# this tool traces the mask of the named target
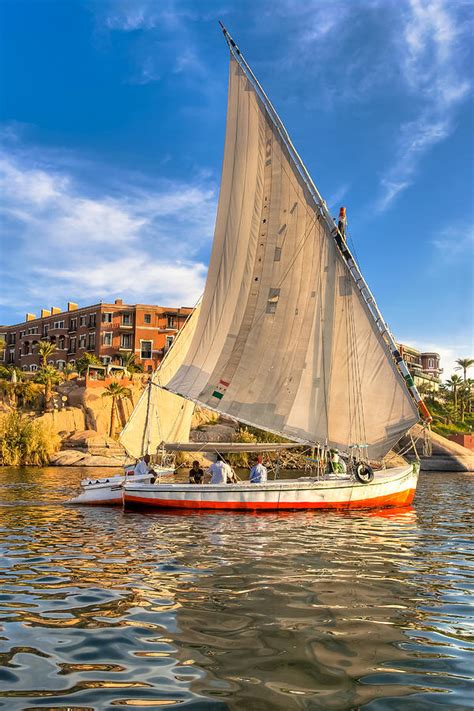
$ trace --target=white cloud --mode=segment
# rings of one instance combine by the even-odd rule
[[[463,222],[459,222],[443,229],[431,242],[437,251],[436,258],[436,263],[440,265],[440,256],[442,256],[441,266],[445,269],[447,263],[455,263],[460,260],[464,261],[467,259],[469,264],[474,264],[474,226]]]
[[[160,17],[160,10],[156,3],[144,0],[134,0],[134,3],[127,0],[117,0],[112,4],[106,3],[101,6],[101,15],[103,12],[103,22],[109,29],[129,32],[139,30],[146,30],[155,27]]]
[[[0,303],[11,308],[32,310],[73,299],[87,304],[120,296],[132,302],[193,305],[204,288],[206,268],[198,253],[211,242],[216,208],[216,191],[210,180],[201,177],[183,182],[158,181],[146,187],[135,188],[136,183],[144,183],[143,176],[134,176],[119,186],[115,182],[113,196],[105,190],[100,196],[91,194],[90,186],[81,183],[57,164],[53,169],[50,158],[42,163],[28,158],[25,153],[9,153],[0,160],[0,186],[3,196],[0,208],[2,227],[0,278],[4,285],[0,298]]]
[[[131,252],[107,260],[107,264],[99,263],[79,265],[73,268],[42,267],[35,269],[35,274],[44,277],[46,281],[54,280],[62,293],[72,290],[75,294],[82,293],[108,294],[114,297],[126,295],[128,301],[140,303],[159,303],[165,305],[194,305],[203,291],[207,268],[203,263],[190,261],[178,263],[164,260],[159,257],[152,261],[148,255],[138,254]]]
[[[96,15],[99,28],[106,31],[127,33],[141,31],[143,35],[134,60],[138,67],[127,80],[131,83],[140,85],[158,81],[170,73],[177,74],[185,73],[189,77],[209,76],[198,50],[190,21],[202,16],[202,10],[198,7],[190,9],[175,0],[114,0],[110,1],[104,0],[96,5]],[[161,50],[157,53],[157,42]]]
[[[381,193],[376,206],[379,211],[387,209],[401,193],[412,184],[420,162],[430,149],[448,137],[454,129],[454,119],[457,107],[467,96],[471,89],[471,84],[462,67],[463,43],[466,38],[466,25],[456,18],[456,6],[443,0],[408,0],[405,9],[401,13],[402,27],[396,44],[401,74],[418,114],[414,119],[401,124],[396,145],[396,159],[381,180]]]

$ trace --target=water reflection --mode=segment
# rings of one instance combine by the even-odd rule
[[[0,473],[0,541],[4,551],[0,591],[0,705],[7,709],[139,707],[185,706],[197,709],[340,709],[433,708],[438,704],[460,709],[470,708],[468,660],[473,648],[468,609],[472,587],[472,527],[469,506],[471,483],[470,475],[423,475],[414,508],[366,513],[303,512],[293,513],[124,513],[118,509],[72,508],[63,505],[84,473],[69,469],[11,470]]]

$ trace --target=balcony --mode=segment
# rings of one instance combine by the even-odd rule
[[[129,330],[133,329],[133,323],[128,324],[126,323],[120,323],[119,328],[122,329]]]

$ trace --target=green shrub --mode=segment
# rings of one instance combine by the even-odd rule
[[[252,432],[246,427],[241,427],[233,437],[233,442],[246,443],[255,443],[259,441],[256,434]],[[249,452],[242,452],[240,453],[230,453],[227,457],[232,467],[249,467]]]
[[[12,412],[4,416],[0,421],[0,465],[22,466],[27,465],[39,466],[48,464],[52,455],[58,450],[60,441],[58,435],[52,432],[41,423],[37,422],[33,419],[16,412]]]

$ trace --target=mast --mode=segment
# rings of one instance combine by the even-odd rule
[[[432,418],[416,387],[412,376],[398,349],[395,339],[383,317],[378,307],[374,297],[341,233],[335,224],[326,203],[320,194],[301,158],[295,148],[281,120],[273,106],[235,42],[221,21],[219,23],[232,55],[239,65],[261,100],[271,120],[282,140],[293,162],[305,184],[313,200],[318,211],[337,245],[340,254],[349,271],[354,283],[362,296],[364,302],[395,362],[401,376],[404,380],[413,399],[419,410],[423,420],[427,423],[431,422]]]

